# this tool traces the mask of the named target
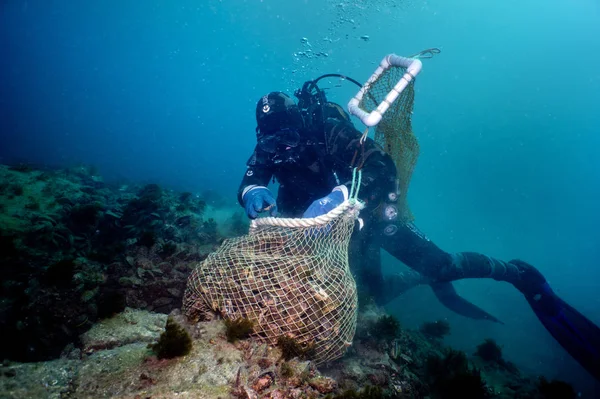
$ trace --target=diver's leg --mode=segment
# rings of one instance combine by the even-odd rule
[[[534,312],[548,331],[591,375],[600,381],[600,328],[579,312],[556,295],[550,287],[543,275],[533,266],[518,260],[507,262],[474,252],[463,252],[451,255],[442,251],[411,225],[406,225],[407,229],[396,228],[382,244],[385,249],[409,266],[432,279],[436,285],[466,278],[487,278],[510,283],[523,294]],[[452,306],[459,301],[453,300]]]
[[[427,284],[429,280],[419,273],[413,270],[409,270],[392,274],[381,278],[381,282],[377,288],[377,294],[375,297],[377,304],[382,306],[388,303],[410,289],[418,285]]]
[[[593,376],[600,381],[600,328],[558,296],[551,288],[543,275],[534,266],[519,260],[513,260],[509,262],[502,261],[476,253],[465,252],[454,255],[452,264],[442,270],[439,276],[441,280],[450,281],[462,278],[489,278],[510,283],[522,293],[538,318],[559,344]]]
[[[444,281],[437,283],[439,271],[449,267],[453,262],[453,257],[449,254],[442,250],[417,229],[413,224],[393,224],[381,223],[379,241],[381,246],[392,255],[415,271],[407,273],[396,274],[386,278],[381,291],[385,295],[381,299],[386,302],[398,296],[411,287],[420,284],[429,284],[440,302],[450,310],[460,315],[474,319],[484,319],[499,322],[497,318],[458,295],[450,282]]]
[[[357,287],[360,295],[372,296],[372,291],[371,287],[376,287],[381,276],[379,250],[374,251],[369,248],[370,235],[369,231],[355,229],[354,234],[352,235],[349,247],[349,262],[351,271],[355,278],[357,283]]]
[[[368,297],[372,297],[376,303],[380,303],[379,297],[381,285],[383,282],[381,267],[381,256],[379,247],[373,244],[373,240],[372,231],[367,226],[361,230],[355,229],[350,246],[349,262],[352,271],[356,279],[359,298],[363,299]]]
[[[451,255],[441,249],[421,232],[417,228],[413,223],[381,223],[379,231],[379,239],[381,247],[415,271],[435,281],[439,270],[447,265],[452,264],[453,259]]]
[[[377,230],[373,228],[374,225],[369,223],[361,230],[356,229],[352,237],[349,254],[349,260],[351,269],[357,281],[357,286],[360,298],[368,297],[372,297],[376,304],[382,306],[414,286],[428,282],[422,275],[412,270],[383,277],[381,266],[381,247],[380,238]]]

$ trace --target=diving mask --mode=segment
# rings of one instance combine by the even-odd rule
[[[278,152],[279,149],[298,146],[300,139],[300,133],[295,129],[282,129],[272,132],[259,134],[257,143],[259,148],[264,151],[272,154]]]

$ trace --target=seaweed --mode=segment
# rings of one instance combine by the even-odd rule
[[[188,207],[192,211],[202,216],[206,208],[206,202],[200,199],[190,203]]]
[[[443,379],[437,383],[437,390],[438,394],[441,399],[452,399],[456,398],[473,399],[487,398],[489,395],[486,385],[482,378],[479,370],[476,369],[467,371],[455,373],[452,377]]]
[[[32,211],[36,211],[40,210],[41,207],[39,201],[38,201],[33,197],[30,196],[28,199],[29,199],[29,202],[24,206],[26,210],[27,209]]]
[[[75,230],[88,230],[96,226],[100,218],[100,211],[102,208],[102,204],[97,202],[93,202],[93,203],[76,205],[72,208],[69,216],[70,222],[71,227]]]
[[[8,167],[9,170],[24,173],[28,173],[34,170],[34,169],[30,164],[24,163],[20,163]]]
[[[96,305],[97,305],[97,314],[98,318],[103,319],[111,317],[116,314],[121,312],[125,309],[126,305],[126,298],[123,292],[115,289],[105,289],[100,292]]]
[[[234,320],[230,319],[225,319],[226,335],[228,342],[233,343],[241,339],[248,338],[253,331],[254,323],[250,320],[246,318],[239,318]]]
[[[287,362],[283,362],[280,367],[280,375],[285,378],[290,378],[294,376],[295,372],[294,373],[294,368]]]
[[[476,350],[475,355],[487,362],[500,363],[502,360],[502,348],[497,344],[495,340],[489,338],[484,340],[484,342],[478,345]]]
[[[156,242],[157,238],[156,236],[156,232],[152,230],[146,230],[141,233],[141,234],[138,240],[139,244],[148,248],[150,248],[154,246]]]
[[[24,191],[24,189],[22,185],[17,183],[12,183],[14,184],[10,184],[8,188],[9,194],[9,196],[19,196],[23,195]]]
[[[169,241],[162,244],[159,253],[162,258],[167,258],[172,255],[176,253],[177,249],[177,244],[171,241]]]
[[[188,203],[192,197],[193,194],[190,192],[182,192],[179,197],[179,201],[183,203]]]
[[[37,179],[35,180],[44,182],[50,180],[51,177],[50,173],[46,172],[43,172],[41,173],[34,178]]]
[[[296,339],[286,336],[280,336],[277,341],[277,345],[281,350],[283,359],[290,360],[296,357],[302,360],[310,359],[314,354],[314,344],[303,344],[299,343]]]
[[[159,359],[169,359],[189,354],[192,348],[192,340],[188,332],[172,318],[168,317],[165,330],[161,335],[158,342],[153,345],[149,345],[152,350],[156,353]]]
[[[129,201],[123,213],[122,219],[128,224],[136,224],[138,218],[144,215],[150,214],[157,211],[159,207],[157,203],[149,199],[145,198],[135,198]]]
[[[377,320],[372,326],[371,331],[372,336],[378,339],[382,339],[387,340],[395,338],[398,334],[400,329],[400,324],[398,320],[394,316],[390,315],[384,315]]]
[[[428,376],[436,378],[436,377],[445,375],[454,371],[463,371],[468,369],[469,367],[468,361],[466,355],[463,351],[448,349],[445,352],[443,357],[432,355],[427,358],[426,365],[426,371]]]
[[[97,247],[92,249],[87,255],[88,259],[103,263],[109,263],[113,261],[117,256],[121,254],[125,251],[126,247],[125,243],[121,241],[117,241],[115,242],[105,242]]]
[[[392,398],[392,396],[383,392],[385,391],[379,386],[367,385],[360,391],[352,389],[346,390],[339,394],[335,395],[327,395],[324,399],[377,399]]]
[[[72,284],[72,278],[74,274],[76,266],[74,259],[70,258],[66,258],[58,261],[49,266],[46,270],[44,277],[44,282],[50,285],[55,286],[62,287],[66,287]]]
[[[148,184],[142,188],[138,193],[138,197],[145,200],[152,201],[157,201],[161,199],[163,194],[162,190],[160,186],[156,184]]]
[[[447,321],[443,320],[439,320],[432,322],[426,322],[422,324],[420,328],[420,332],[429,337],[433,338],[440,339],[449,334],[450,334],[450,325]]]
[[[427,358],[426,365],[426,375],[428,382],[431,387],[433,392],[441,399],[452,398],[467,398],[471,399],[488,398],[488,392],[486,384],[482,378],[479,369],[470,367],[465,352],[448,349],[443,357],[432,355]]]

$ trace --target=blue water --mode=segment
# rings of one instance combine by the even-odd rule
[[[410,55],[428,47],[440,47],[443,53],[425,63],[416,85],[414,128],[423,149],[410,189],[410,200],[420,229],[446,251],[472,250],[508,260],[517,257],[535,264],[545,275],[558,293],[595,322],[600,324],[600,212],[600,6],[596,0],[417,1],[231,0],[175,1],[29,1],[3,0],[0,4],[0,163],[23,161],[52,165],[94,163],[108,180],[157,182],[172,188],[200,192],[210,188],[222,193],[236,206],[235,193],[254,143],[254,105],[260,96],[275,89],[290,93],[307,79],[334,72],[346,74],[363,82],[385,54]],[[453,331],[447,342],[470,352],[483,338],[492,337],[504,346],[504,356],[526,370],[572,381],[582,390],[593,393],[594,385],[589,376],[559,347],[537,321],[520,295],[507,284],[485,281],[457,282],[460,292],[505,322],[504,326],[466,320],[444,310],[425,287],[408,292],[390,307],[409,328],[439,317],[450,320]],[[341,88],[330,91],[330,99],[345,104],[356,88],[344,82]],[[328,53],[308,59],[299,52]],[[400,267],[394,259],[388,259],[387,270]]]

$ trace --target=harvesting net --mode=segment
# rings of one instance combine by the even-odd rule
[[[340,358],[352,342],[356,327],[357,305],[356,283],[350,272],[348,262],[348,247],[351,235],[362,204],[354,199],[349,199],[327,214],[313,219],[262,218],[253,221],[249,233],[244,236],[226,240],[218,250],[207,257],[190,275],[184,297],[183,311],[188,317],[201,320],[211,319],[216,313],[227,320],[248,319],[254,324],[253,336],[275,346],[280,337],[292,338],[303,348],[310,350],[311,357],[317,364]]]
[[[379,66],[370,78],[351,101],[348,106],[350,112],[358,117],[366,126],[371,127],[375,126],[374,140],[392,157],[397,169],[397,189],[399,209],[404,220],[410,221],[414,219],[407,202],[407,192],[420,151],[418,141],[412,130],[412,117],[415,94],[414,85],[416,76],[420,73],[422,66],[420,59],[430,58],[439,53],[439,49],[431,48],[407,58],[391,54],[384,57]]]
[[[412,80],[400,94],[398,98],[383,115],[381,121],[375,126],[374,139],[392,158],[396,166],[398,183],[398,203],[404,219],[412,221],[413,217],[407,202],[406,198],[413,171],[417,162],[420,150],[418,141],[413,132],[411,119],[414,105],[414,80]],[[406,68],[400,67],[394,67],[385,70],[378,79],[370,84],[367,90],[368,95],[364,95],[358,106],[370,113],[378,106],[406,72]]]

